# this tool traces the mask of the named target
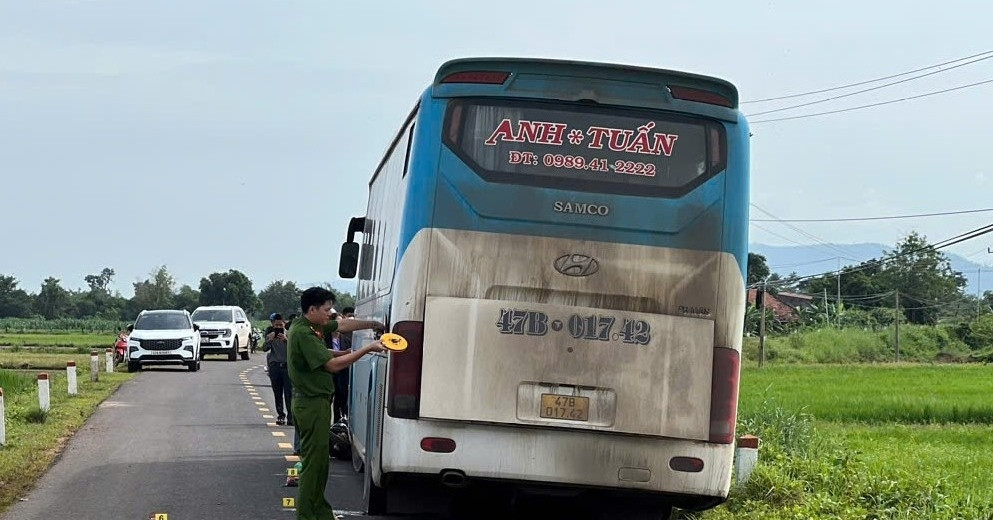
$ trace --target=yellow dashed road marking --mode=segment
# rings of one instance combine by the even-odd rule
[[[284,449],[293,449],[293,443],[288,443],[282,442],[277,444],[279,448]]]
[[[284,437],[286,436],[284,432],[280,431],[275,431],[271,432],[272,436],[277,437]]]

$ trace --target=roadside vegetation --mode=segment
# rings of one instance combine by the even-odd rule
[[[751,433],[761,437],[759,464],[746,483],[733,482],[730,501],[714,510],[699,514],[681,513],[680,518],[702,520],[897,519],[972,520],[993,518],[993,405],[983,401],[993,386],[993,367],[979,365],[965,366],[811,366],[791,365],[762,368],[750,367],[743,372],[738,434]]]
[[[0,369],[0,386],[3,390],[6,413],[6,444],[0,447],[0,513],[25,494],[43,474],[62,450],[73,433],[83,425],[100,403],[113,393],[121,384],[131,378],[133,374],[121,373],[101,373],[99,382],[90,382],[86,365],[81,365],[78,374],[78,396],[69,396],[67,392],[67,379],[65,371],[65,358],[61,357],[61,371],[49,371],[51,390],[51,406],[47,414],[39,408],[36,379],[38,371]]]

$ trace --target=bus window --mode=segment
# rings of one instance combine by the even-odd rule
[[[480,175],[488,181],[595,192],[657,196],[680,196],[724,169],[727,161],[724,126],[706,119],[668,113],[546,102],[477,100],[461,100],[451,103],[446,120],[445,143]]]

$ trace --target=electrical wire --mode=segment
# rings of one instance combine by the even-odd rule
[[[832,252],[840,254],[841,258],[852,261],[856,261],[851,257],[852,253],[844,250],[821,239],[791,224],[783,222],[775,215],[754,203],[750,203],[751,206],[771,217],[785,226],[806,237],[818,243]]]
[[[830,218],[788,219],[750,219],[751,222],[791,222],[795,223],[826,222],[847,222],[868,221],[891,220],[940,216],[957,215],[989,212],[993,212],[993,208],[980,208],[980,209],[927,213],[896,215],[886,216],[864,217]]]
[[[841,109],[802,115],[753,121],[748,122],[751,125],[808,118],[847,112],[886,105],[927,97],[973,87],[991,83],[993,83],[993,79],[982,81],[950,88],[892,100],[874,103]]]
[[[982,56],[989,54],[993,54],[993,50],[988,50],[983,52],[945,62],[896,74],[886,76],[833,87],[786,95],[754,100],[741,101],[740,104],[749,104],[766,102],[801,97],[840,90],[895,78],[916,73]]]
[[[939,70],[926,73],[896,81],[848,93],[794,105],[747,114],[748,117],[751,117],[781,112],[828,102],[853,96],[877,90],[931,76],[983,61],[993,58],[993,54],[979,58]]]
[[[857,267],[831,271],[817,274],[794,278],[789,280],[779,280],[772,282],[773,287],[787,283],[795,283],[804,280],[836,275],[852,274],[858,272],[868,269],[880,266],[895,259],[929,250],[939,250],[969,240],[988,234],[993,232],[993,224],[989,224],[938,242],[934,244],[921,247],[878,260],[866,262]],[[753,284],[749,287],[756,287],[760,284]]]

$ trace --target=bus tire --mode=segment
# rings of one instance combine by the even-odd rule
[[[351,458],[351,464],[353,469],[356,473],[360,473],[364,471],[364,464],[353,442],[351,448],[352,455]]]
[[[642,504],[626,506],[614,504],[602,510],[596,517],[597,520],[669,520],[672,514],[672,506],[666,506]]]
[[[364,472],[364,483],[363,496],[367,515],[371,516],[387,514],[387,490],[378,486],[372,481],[372,472],[368,470]]]

